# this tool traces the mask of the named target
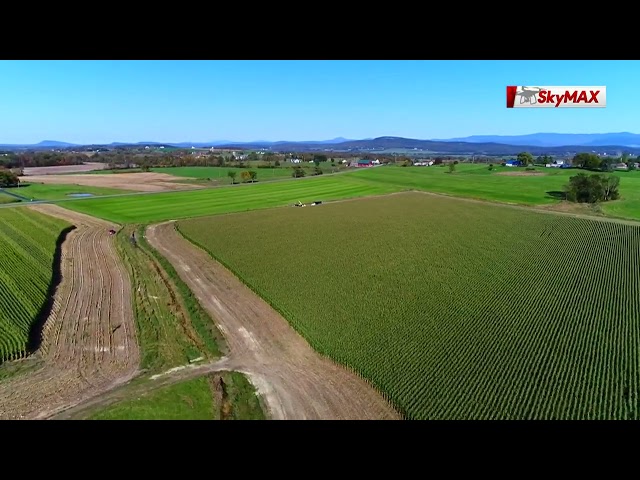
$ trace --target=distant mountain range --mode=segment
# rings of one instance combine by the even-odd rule
[[[229,140],[215,140],[207,142],[180,142],[176,143],[168,142],[145,141],[135,142],[112,142],[108,144],[76,144],[65,142],[49,140],[45,140],[35,144],[0,144],[0,148],[58,148],[79,147],[96,145],[105,146],[154,145],[160,146],[162,145],[189,148],[193,146],[197,148],[212,147],[224,145],[252,145],[256,144],[265,145],[274,145],[294,143],[308,145],[335,144],[354,140],[338,137],[330,140],[316,141],[298,141],[294,142],[286,141],[273,141],[259,140],[248,142],[236,142]]]
[[[411,150],[419,153],[434,154],[489,155],[514,155],[522,151],[528,151],[535,155],[550,154],[561,155],[595,150],[612,155],[621,150],[636,154],[640,153],[640,134],[622,133],[580,134],[537,133],[536,134],[512,136],[480,135],[456,138],[433,140],[423,140],[388,136],[358,140],[347,139],[340,137],[329,140],[317,141],[270,141],[236,142],[221,140],[205,142],[181,142],[177,143],[139,142],[132,143],[116,142],[106,145],[93,144],[89,147],[146,146],[161,146],[185,148],[206,148],[210,147],[244,149],[268,149],[280,151],[311,151],[315,150],[358,151]],[[34,145],[0,145],[0,149],[17,150],[65,149],[90,146],[50,140],[46,140]]]
[[[440,139],[435,141],[457,142],[480,143],[496,143],[512,145],[519,145],[549,147],[574,146],[612,146],[610,145],[640,148],[640,134],[635,134],[627,132],[622,132],[618,133],[586,134],[535,133],[535,134],[513,136],[479,135],[447,139]]]

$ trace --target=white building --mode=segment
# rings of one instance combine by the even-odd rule
[[[553,162],[549,164],[545,164],[545,167],[550,168],[561,168],[563,165],[564,167],[565,161],[563,160],[554,160]]]

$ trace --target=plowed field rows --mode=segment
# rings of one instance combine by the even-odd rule
[[[81,402],[133,377],[138,366],[139,358],[131,298],[131,287],[127,273],[116,253],[114,239],[106,232],[114,225],[50,205],[43,205],[31,208],[62,219],[77,226],[67,237],[62,247],[62,280],[55,293],[53,309],[44,327],[42,347],[38,353],[44,359],[44,366],[35,372],[11,378],[0,383],[0,419],[25,418],[45,418],[63,409]],[[46,219],[50,224],[54,219]]]

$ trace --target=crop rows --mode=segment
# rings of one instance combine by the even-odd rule
[[[317,350],[354,369],[384,392],[406,417],[420,419],[639,419],[640,367],[640,227],[526,211],[416,193],[408,193],[298,209],[280,209],[181,221],[178,228],[186,236],[206,248],[276,308]]]
[[[47,292],[52,280],[54,255],[57,241],[63,229],[69,225],[61,221],[22,208],[1,210],[0,215],[0,363],[6,360],[19,358],[25,354],[30,331],[47,299]]]

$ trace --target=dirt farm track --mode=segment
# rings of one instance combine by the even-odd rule
[[[204,251],[196,247],[178,233],[170,222],[149,227],[146,234],[148,241],[169,261],[203,306],[216,321],[228,344],[230,353],[224,361],[227,368],[245,373],[264,399],[269,409],[269,416],[274,419],[399,419],[398,414],[370,385],[353,373],[316,353],[283,317]]]
[[[114,237],[108,235],[108,230],[119,226],[53,205],[25,206],[76,225],[62,245],[62,280],[54,295],[54,307],[44,326],[42,347],[34,356],[39,368],[0,382],[0,419],[25,419],[74,418],[75,413],[108,403],[121,395],[121,387],[139,374],[140,353],[138,348],[130,278],[116,251]],[[399,415],[375,389],[357,375],[315,352],[282,316],[203,250],[196,247],[178,233],[172,222],[150,226],[145,235],[150,244],[170,262],[204,308],[216,322],[227,342],[228,352],[224,358],[189,369],[184,367],[153,376],[139,387],[146,389],[158,388],[163,384],[216,371],[238,371],[247,375],[266,405],[269,419],[400,419]]]
[[[131,298],[131,285],[126,270],[119,260],[114,244],[115,240],[105,232],[114,225],[91,217],[69,211],[53,205],[27,207],[72,223],[78,227],[68,235],[62,247],[62,280],[56,292],[53,310],[44,327],[42,348],[35,354],[43,359],[43,366],[37,370],[0,382],[0,419],[27,419],[46,418],[60,411],[113,388],[133,378],[137,371],[139,357]]]

